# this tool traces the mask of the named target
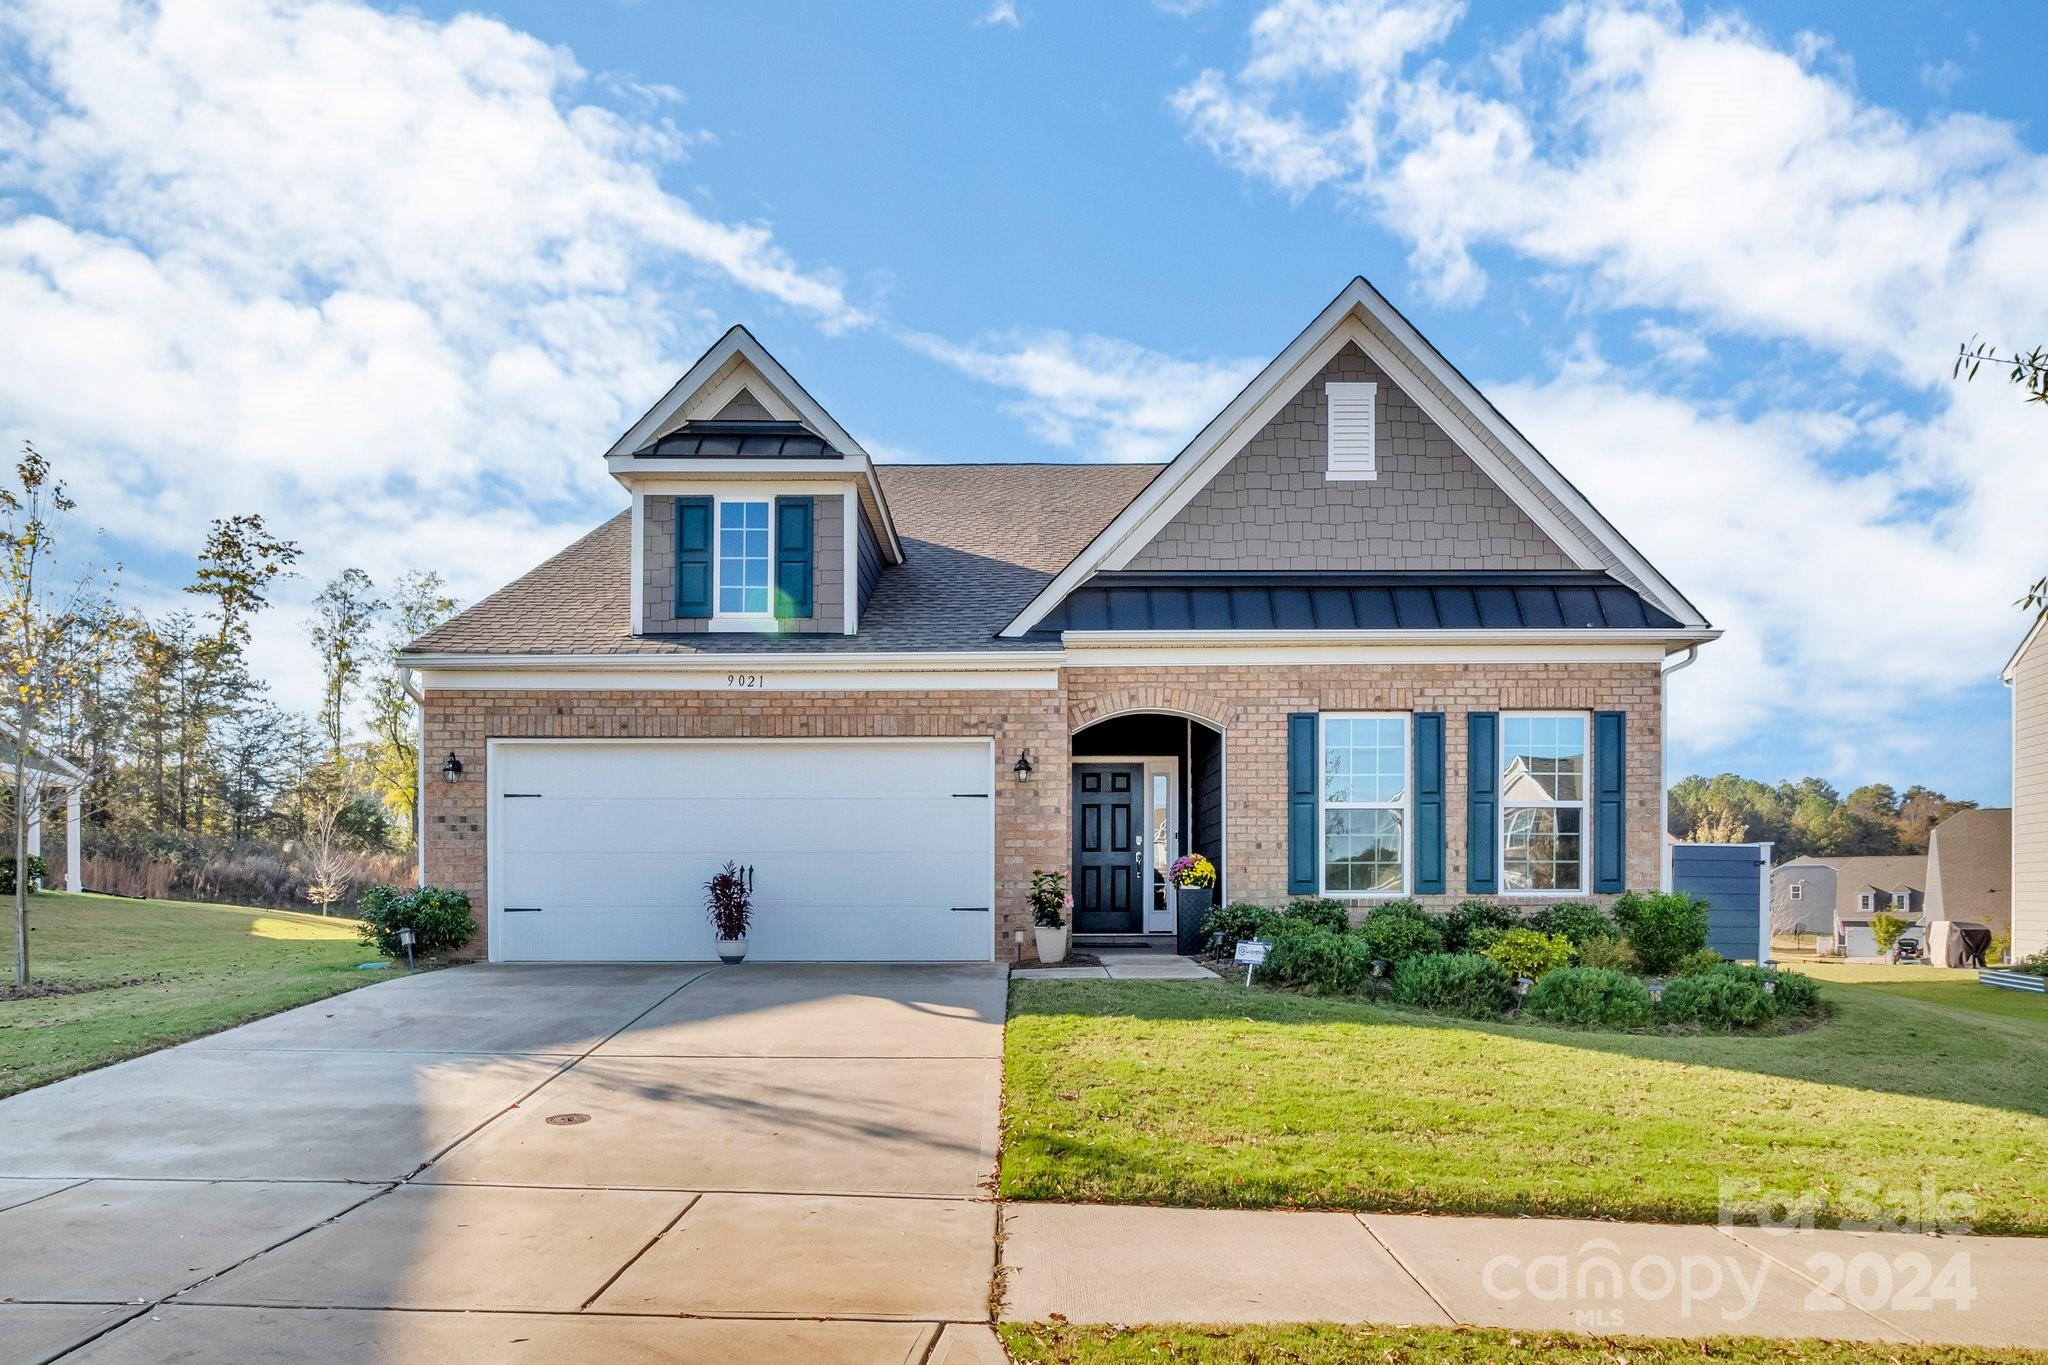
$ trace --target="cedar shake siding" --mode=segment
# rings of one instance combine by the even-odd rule
[[[1572,569],[1575,565],[1524,512],[1355,346],[1347,346],[1127,565],[1130,570],[1318,571],[1492,569]],[[1375,419],[1378,477],[1370,481],[1328,480],[1326,382],[1377,382]]]
[[[642,634],[701,633],[710,631],[709,618],[679,618],[674,614],[677,585],[676,527],[677,497],[656,495],[644,499],[643,600]],[[843,525],[846,499],[836,490],[813,495],[813,576],[812,611],[807,617],[790,619],[781,623],[785,633],[842,633],[844,592]],[[734,495],[745,495],[741,484]]]

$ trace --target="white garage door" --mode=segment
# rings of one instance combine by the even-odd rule
[[[1843,944],[1845,957],[1874,957],[1880,955],[1873,929],[1869,925],[1851,924],[1844,926]]]
[[[706,960],[715,956],[714,937],[703,910],[704,884],[727,860],[753,868],[755,913],[748,956],[760,960],[989,960],[993,954],[992,755],[987,743],[893,741],[496,742],[490,748],[490,946],[494,961]]]

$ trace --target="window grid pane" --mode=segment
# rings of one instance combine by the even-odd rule
[[[719,504],[718,611],[722,614],[767,614],[770,606],[769,581],[770,571],[768,533],[770,505],[765,501],[729,501]]]
[[[1399,894],[1405,886],[1405,810],[1408,770],[1408,721],[1404,716],[1364,717],[1325,717],[1322,724],[1323,886],[1330,895]]]

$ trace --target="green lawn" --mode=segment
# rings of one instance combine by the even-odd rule
[[[1973,1198],[1981,1232],[2048,1234],[2048,999],[1979,987],[1969,975],[1920,968],[1816,968],[1836,1015],[1816,1029],[1772,1037],[1580,1034],[1521,1024],[1479,1024],[1212,983],[1017,981],[1011,992],[1000,1190],[1009,1198],[1245,1207],[1315,1207],[1713,1222],[1724,1180],[1755,1180],[1769,1191],[1808,1195],[1824,1225],[1855,1215],[1851,1179],[1871,1179],[1909,1208],[1923,1182]]]
[[[84,988],[71,993],[0,999],[0,1096],[189,1039],[387,977],[353,969],[377,954],[357,942],[355,921],[222,905],[49,892],[30,901],[31,966],[36,981]],[[4,980],[10,987],[14,939],[12,907],[8,901],[0,931]]]
[[[1472,1328],[1402,1328],[1333,1325],[1146,1327],[1088,1327],[1059,1324],[1004,1324],[998,1329],[1012,1356],[1024,1365],[1284,1365],[1423,1365],[1436,1362],[1471,1365],[1493,1362],[1540,1362],[1544,1365],[1654,1365],[1658,1362],[1730,1362],[1734,1365],[1850,1365],[1913,1362],[1917,1365],[1965,1365],[2042,1360],[2042,1354],[2028,1351],[1745,1338],[1674,1340]]]

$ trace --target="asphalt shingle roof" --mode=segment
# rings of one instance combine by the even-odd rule
[[[876,466],[905,554],[904,563],[885,567],[856,634],[752,635],[702,633],[636,636],[630,630],[630,514],[621,512],[542,564],[412,643],[416,654],[551,655],[738,653],[781,654],[1058,648],[1058,639],[998,640],[999,631],[1159,472],[1159,465],[1071,465],[953,464]]]

